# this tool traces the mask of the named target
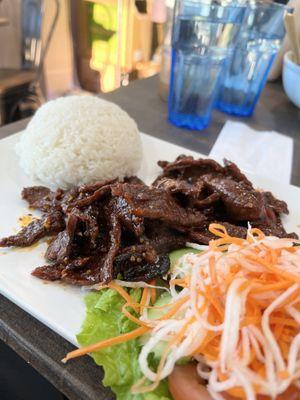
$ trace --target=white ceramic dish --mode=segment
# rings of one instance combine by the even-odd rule
[[[294,63],[293,58],[293,51],[289,51],[284,55],[283,78],[283,85],[286,93],[289,98],[292,102],[294,104],[300,109],[300,65]]]
[[[30,275],[31,271],[37,266],[44,264],[43,254],[46,247],[45,243],[28,249],[0,249],[0,293],[5,296],[66,339],[76,345],[76,339],[75,335],[79,332],[85,313],[83,298],[85,292],[81,289],[58,283],[46,283]],[[18,166],[17,160],[14,149],[19,133],[0,141],[0,173],[1,185],[0,208],[0,237],[13,233],[18,227],[18,218],[28,212],[26,205],[20,198],[20,193],[23,187],[35,184],[26,177]],[[144,151],[144,158],[139,177],[150,183],[159,171],[159,167],[155,164],[159,159],[172,160],[181,153],[190,154],[200,158],[202,155],[144,134],[142,136]],[[270,190],[278,197],[287,201],[291,214],[283,219],[288,231],[296,231],[300,235],[300,189],[294,186],[284,185],[247,174],[248,176],[258,187]]]

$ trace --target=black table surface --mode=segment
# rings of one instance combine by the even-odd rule
[[[158,97],[158,82],[157,77],[134,82],[128,86],[100,96],[118,104],[128,112],[137,122],[141,131],[162,139],[205,154],[209,153],[222,127],[227,119],[243,121],[258,130],[276,130],[294,139],[294,148],[293,167],[291,183],[300,187],[300,110],[291,104],[282,89],[281,83],[269,83],[264,90],[253,117],[246,119],[237,119],[218,112],[214,112],[212,122],[208,129],[200,132],[179,129],[167,123],[167,105]],[[67,352],[72,350],[73,346],[4,297],[0,295],[0,338],[71,400],[83,399],[87,400],[114,399],[110,390],[102,387],[100,383],[102,375],[101,369],[95,365],[88,356],[63,365],[60,361]],[[0,128],[0,139],[24,129],[29,120],[22,121]]]

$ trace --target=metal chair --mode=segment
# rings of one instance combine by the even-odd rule
[[[41,77],[43,66],[43,61],[47,52],[57,20],[59,13],[59,0],[54,0],[56,7],[56,11],[44,48],[42,48],[41,32],[43,13],[44,15],[44,0],[22,0],[21,21],[22,33],[21,44],[21,69],[0,69],[0,125],[2,125],[32,115],[42,102],[43,98],[39,83]]]

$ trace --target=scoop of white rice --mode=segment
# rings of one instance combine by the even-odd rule
[[[56,99],[45,104],[38,110],[28,125],[17,145],[17,152],[20,158],[20,164],[26,173],[43,184],[52,187],[60,187],[65,188],[76,185],[117,177],[121,179],[136,174],[141,164],[142,154],[141,138],[136,124],[123,109],[112,103],[93,96],[71,96]]]

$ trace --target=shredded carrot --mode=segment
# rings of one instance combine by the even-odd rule
[[[226,229],[223,225],[215,223],[211,223],[209,226],[209,231],[216,236],[219,237],[224,238],[222,237],[227,237],[229,236]]]
[[[284,327],[284,325],[282,324],[277,324],[274,329],[274,335],[277,340],[279,339],[282,334]]]
[[[243,244],[244,240],[244,239],[229,237],[222,237],[222,238],[214,240],[213,242],[210,242],[210,244],[213,248],[217,248],[223,246],[223,245],[227,246],[230,244],[235,244],[239,245]]]
[[[127,307],[130,305],[127,303],[123,305],[122,309],[122,313],[130,320],[140,326],[143,326],[149,328],[149,325],[146,323],[142,321],[138,318],[132,315],[127,309]]]
[[[223,319],[224,315],[224,311],[223,306],[220,302],[218,297],[213,295],[212,290],[210,286],[207,286],[206,289],[205,295],[217,311],[221,318],[222,317]]]
[[[280,371],[277,373],[277,377],[280,379],[289,379],[290,377],[290,375],[288,371],[286,370],[282,370],[284,371]]]
[[[231,396],[241,399],[243,399],[243,400],[247,398],[243,389],[244,388],[239,387],[235,387],[231,389],[226,392]]]
[[[251,293],[253,294],[262,293],[270,291],[275,291],[279,290],[286,289],[291,286],[291,282],[289,281],[285,281],[281,282],[274,283],[267,285],[263,285],[260,287],[255,288],[251,289]]]
[[[85,355],[89,353],[97,351],[111,346],[132,340],[148,332],[150,328],[140,327],[128,333],[120,335],[116,337],[110,338],[94,344],[78,349],[67,354],[65,358],[61,361],[64,363],[71,359]]]
[[[216,286],[218,282],[217,283],[217,278],[215,266],[215,257],[210,257],[209,260],[209,269],[211,280],[212,285],[215,286]]]
[[[256,228],[253,228],[249,230],[247,235],[247,239],[250,243],[254,241],[253,240],[251,237],[251,235],[255,237],[256,240],[260,240],[264,239],[265,236],[262,231]]]
[[[136,312],[137,310],[137,309],[134,304],[131,297],[130,296],[123,288],[114,282],[110,282],[107,286],[117,291],[126,301]]]
[[[248,317],[244,318],[241,322],[241,326],[244,327],[251,325],[255,325],[260,324],[261,320],[261,318],[259,317]]]
[[[161,317],[160,316],[159,320],[166,320],[172,318],[179,310],[182,305],[188,301],[189,297],[187,296],[185,296],[172,305],[172,308],[165,314]]]
[[[192,355],[196,355],[203,352],[203,351],[208,345],[217,335],[215,332],[208,332],[205,337],[204,339],[196,350],[193,351]]]
[[[270,321],[271,324],[281,325],[294,327],[296,328],[300,328],[298,323],[294,320],[290,318],[283,318],[271,316]]]
[[[186,279],[185,279],[177,278],[179,279],[174,279],[170,280],[170,284],[175,286],[186,287],[187,287],[187,284]]]
[[[259,263],[272,272],[284,278],[293,282],[300,283],[300,275],[293,274],[286,271],[284,271],[271,264],[267,262],[263,259],[259,257],[254,258],[251,256],[247,256],[250,260],[255,261]]]

